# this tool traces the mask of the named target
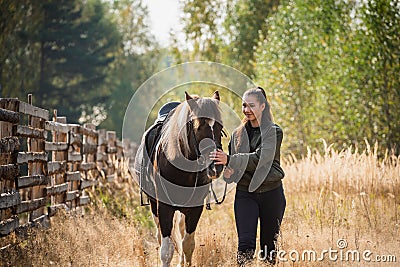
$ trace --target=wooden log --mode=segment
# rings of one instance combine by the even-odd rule
[[[47,163],[47,175],[52,175],[58,173],[62,173],[66,171],[67,167],[67,162],[65,161],[52,161]]]
[[[62,203],[63,204],[59,204],[48,207],[48,216],[52,217],[53,216],[60,210],[64,210],[68,212],[69,210],[68,206],[66,204]]]
[[[50,227],[50,223],[49,216],[46,214],[44,214],[37,218],[35,218],[32,222],[32,226],[30,227],[37,227],[39,226],[47,228]]]
[[[107,153],[109,154],[113,154],[117,153],[117,147],[107,147]]]
[[[45,142],[45,150],[48,151],[64,151],[68,150],[68,143],[64,142]]]
[[[0,181],[8,180],[9,181],[14,181],[15,177],[17,177],[19,174],[19,166],[15,164],[8,164],[6,165],[0,165]]]
[[[96,164],[93,162],[89,162],[91,163],[81,163],[79,167],[79,170],[82,171],[88,171],[94,169],[96,169]]]
[[[117,147],[115,146],[116,142],[116,132],[114,131],[107,131],[107,153],[116,153],[117,151]]]
[[[4,193],[0,194],[0,209],[4,209],[13,207],[21,203],[20,195],[19,192],[13,192],[11,193]]]
[[[36,107],[30,104],[20,101],[19,104],[19,112],[29,115],[44,119],[44,120],[48,121],[49,119],[49,111],[38,107]]]
[[[15,230],[19,225],[19,220],[18,216],[14,215],[13,216],[9,218],[6,220],[0,222],[0,236],[5,236],[9,234]]]
[[[11,137],[4,137],[0,139],[0,153],[12,153],[19,150],[20,148],[20,143],[18,137],[13,136]]]
[[[57,185],[50,187],[48,187],[44,188],[44,194],[48,196],[59,194],[61,194],[65,192],[67,192],[68,188],[68,183],[64,183],[62,184]]]
[[[27,238],[29,235],[29,234],[28,230],[34,228],[40,228],[38,227],[49,228],[50,226],[50,222],[49,217],[47,214],[43,214],[29,222],[16,228],[15,231],[18,234],[16,235],[22,236]]]
[[[124,147],[124,145],[122,141],[117,139],[116,142],[116,146],[122,148]]]
[[[95,185],[98,185],[98,181],[96,180],[88,180],[84,179],[86,180],[82,180],[80,185],[80,189],[82,190],[86,188],[91,187]]]
[[[78,134],[71,132],[69,134],[69,138],[68,142],[70,145],[74,145],[81,146],[82,142],[82,137]]]
[[[60,127],[54,127],[52,133],[52,141],[59,143],[64,143],[68,144],[68,138],[69,128],[67,124],[67,117],[58,117],[56,109],[54,111],[53,116],[53,121],[54,125]],[[62,151],[56,150],[52,152],[52,161],[67,161],[68,146],[67,144],[67,149]],[[63,184],[63,183],[67,182],[65,172],[63,173],[56,174],[52,177],[53,185]],[[51,205],[56,205],[64,202],[65,194],[60,194],[51,197]],[[68,164],[66,165],[65,171],[67,170]],[[63,130],[61,131],[55,131],[57,130]]]
[[[18,155],[17,160],[17,164],[21,164],[30,162],[47,161],[48,157],[48,153],[44,152],[19,152]]]
[[[83,196],[79,198],[79,204],[77,205],[81,206],[86,205],[90,203],[90,200],[89,196]]]
[[[15,124],[19,123],[20,119],[20,114],[16,112],[7,110],[5,109],[0,108],[0,121],[3,121]]]
[[[105,153],[97,152],[96,157],[97,161],[107,161],[108,159],[108,155]]]
[[[80,131],[79,133],[83,135],[94,137],[98,137],[98,132],[95,130],[83,127],[82,128],[81,126]]]
[[[41,207],[43,207],[47,205],[47,198],[45,197],[41,198],[28,201],[22,201],[16,208],[16,209],[15,213],[18,214],[29,211],[33,211]]]
[[[99,129],[98,132],[98,144],[99,146],[103,145],[107,145],[107,138],[106,133],[108,132],[104,129]]]
[[[79,171],[74,171],[76,172],[67,172],[66,175],[66,180],[67,182],[74,181],[80,181],[81,177],[81,175]]]
[[[19,108],[18,109],[20,101],[16,98],[0,98],[0,108],[13,111],[16,112],[18,112]]]
[[[72,153],[68,153],[68,161],[71,162],[75,162],[82,161],[82,155],[80,153],[74,152],[70,152]]]
[[[95,154],[97,151],[97,145],[89,144],[83,144],[82,149],[82,154]]]
[[[44,171],[46,167],[48,159],[48,155],[45,151],[45,139],[39,138],[28,138],[27,143],[28,147],[28,151],[27,156],[22,162],[28,162],[28,176],[41,175],[45,175]],[[32,95],[28,95],[28,104],[24,103],[20,103],[20,112],[23,112],[29,115],[28,118],[28,127],[35,129],[39,129],[45,133],[47,139],[47,131],[45,131],[45,121],[48,120],[48,111],[34,106],[32,104]],[[40,201],[36,201],[47,197],[43,195],[43,188],[46,187],[41,185],[32,187],[30,191],[30,199],[35,202],[32,202],[30,208],[40,204]],[[44,215],[45,210],[41,205],[35,209],[29,211],[31,211],[27,219],[32,222],[34,220]],[[47,200],[43,201],[47,203]]]
[[[71,191],[67,192],[65,200],[67,201],[71,201],[75,199],[79,198],[79,190],[73,190],[75,191]]]
[[[40,175],[34,175],[30,176],[23,176],[16,179],[17,187],[19,189],[36,186],[41,185],[46,185],[50,184],[50,179],[48,176]]]
[[[14,136],[27,137],[39,139],[47,139],[47,131],[46,131],[42,129],[38,129],[33,127],[21,125],[14,125],[13,130],[13,134]]]
[[[46,121],[45,124],[45,129],[48,131],[52,131],[62,133],[67,133],[69,132],[69,128],[67,124],[57,122],[53,121]]]

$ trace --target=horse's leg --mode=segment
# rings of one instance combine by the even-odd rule
[[[172,207],[159,203],[158,210],[158,215],[160,226],[162,237],[161,241],[160,256],[163,267],[169,267],[173,257],[174,249],[174,244],[171,238],[172,227],[173,223],[173,218],[175,211]]]
[[[160,256],[162,264],[162,267],[169,267],[173,257],[174,249],[174,244],[170,236],[168,236],[162,238],[161,245]]]
[[[184,266],[184,256],[183,252],[182,243],[184,235],[185,228],[185,222],[184,218],[185,218],[184,214],[178,211],[174,213],[174,219],[172,235],[173,240],[176,247],[176,249],[180,257],[180,265],[177,266]]]
[[[153,213],[153,219],[156,225],[157,229],[156,237],[157,237],[158,244],[161,246],[161,232],[160,225],[158,217],[156,217]]]
[[[197,207],[191,208],[185,211],[185,224],[186,228],[184,238],[182,243],[184,255],[185,255],[185,262],[186,266],[191,266],[193,252],[195,247],[195,231],[199,220],[203,210],[203,209],[202,205],[201,207]]]
[[[184,238],[182,244],[183,249],[184,257],[186,261],[186,266],[191,266],[192,257],[195,246],[195,241],[194,236],[195,238],[195,232],[188,234],[190,233],[185,232]]]
[[[154,222],[155,222],[157,229],[156,237],[157,237],[158,244],[161,246],[161,230],[158,216],[157,215],[157,205],[156,201],[152,200],[150,200],[150,205],[153,217]]]

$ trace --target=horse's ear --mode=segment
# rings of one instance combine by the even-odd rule
[[[195,109],[197,105],[195,100],[196,99],[191,96],[185,91],[186,101],[189,105],[189,107],[191,111],[195,110]]]
[[[217,91],[215,91],[212,97],[212,98],[217,100],[220,101],[220,99],[219,92]]]
[[[192,98],[194,97],[191,97],[185,90],[185,94],[186,100],[194,99]]]

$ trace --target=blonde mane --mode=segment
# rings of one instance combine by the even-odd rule
[[[221,119],[221,111],[217,103],[217,101],[210,98],[196,98],[195,100],[197,105],[195,109],[191,110],[187,101],[184,102],[177,106],[173,114],[168,119],[161,132],[160,143],[164,153],[169,160],[174,160],[182,155],[187,157],[190,149],[189,141],[187,131],[187,123],[193,119],[204,117],[214,119],[222,124]]]

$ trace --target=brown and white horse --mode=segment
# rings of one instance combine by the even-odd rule
[[[156,147],[156,152],[152,161],[154,166],[153,181],[155,185],[155,196],[150,196],[150,204],[154,219],[158,228],[157,237],[161,247],[160,252],[162,266],[170,266],[175,248],[180,255],[180,265],[190,267],[195,246],[195,231],[204,207],[204,201],[209,191],[210,182],[219,176],[222,171],[222,165],[216,165],[207,157],[213,149],[222,149],[221,141],[222,129],[221,112],[219,106],[219,95],[217,90],[211,98],[193,97],[186,93],[186,101],[182,102],[167,119],[163,126],[160,139]]]

